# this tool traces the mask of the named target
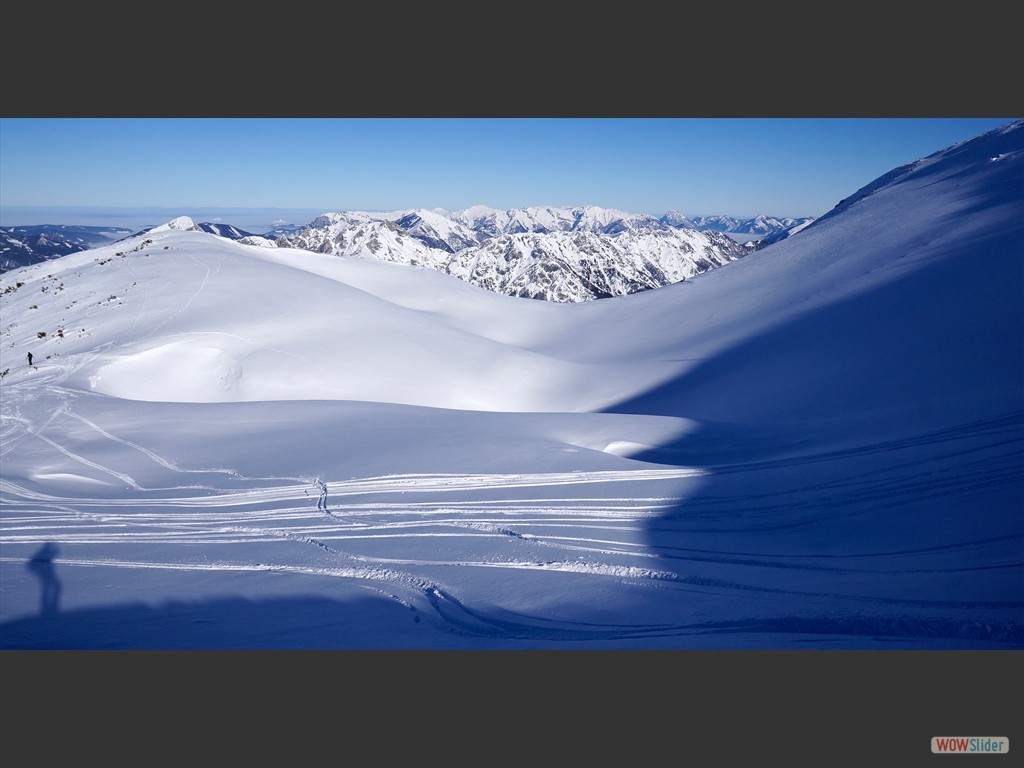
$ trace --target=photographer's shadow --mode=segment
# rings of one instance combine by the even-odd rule
[[[27,564],[28,570],[41,580],[41,600],[40,615],[45,616],[54,616],[58,613],[61,590],[61,584],[55,573],[54,559],[60,551],[54,542],[46,542],[32,557]]]

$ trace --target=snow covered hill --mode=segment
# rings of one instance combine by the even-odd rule
[[[0,648],[623,648],[824,648],[987,649],[1024,647],[1024,307],[1023,123],[1018,122],[907,165],[865,186],[796,236],[678,283],[595,302],[526,301],[481,288],[437,269],[426,245],[389,218],[327,215],[308,250],[218,238],[181,219],[127,240],[0,275]],[[594,243],[590,229],[498,234],[503,242]],[[619,234],[654,248],[665,230],[636,228]],[[389,249],[424,259],[419,266],[379,259]]]

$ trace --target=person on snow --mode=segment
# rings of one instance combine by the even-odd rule
[[[33,356],[31,352],[30,351],[27,355],[28,364],[30,367],[32,366]]]

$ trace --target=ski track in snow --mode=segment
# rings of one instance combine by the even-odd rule
[[[190,258],[198,265],[206,271],[198,288],[192,295],[178,310],[171,314],[149,331],[149,336],[155,335],[157,331],[178,316],[187,310],[205,289],[212,274],[210,268],[193,255],[189,254]],[[217,271],[219,271],[220,267],[220,260],[218,259]]]
[[[944,610],[973,606],[960,602],[859,596],[831,591],[765,586],[756,578],[715,578],[681,572],[676,567],[706,563],[744,568],[843,574],[930,573],[928,568],[889,568],[883,558],[996,545],[1021,546],[1003,537],[901,552],[865,552],[831,556],[651,546],[646,526],[687,501],[672,492],[672,482],[706,475],[706,471],[684,467],[564,472],[455,474],[444,473],[399,474],[343,479],[290,478],[291,482],[239,490],[215,490],[184,485],[174,489],[144,489],[127,476],[76,455],[38,433],[32,433],[66,455],[125,481],[138,493],[129,499],[46,494],[0,479],[0,499],[6,512],[0,522],[0,539],[10,545],[36,546],[55,540],[63,545],[62,567],[103,567],[197,571],[255,571],[348,579],[410,607],[423,600],[446,630],[471,637],[541,641],[605,641],[729,632],[796,632],[945,637],[965,630],[944,620],[881,617],[818,619],[777,616],[757,621],[628,625],[582,624],[479,608],[436,577],[449,569],[482,568],[610,578],[634,586],[713,593],[777,595],[893,607]],[[1019,415],[898,442],[860,448],[861,455],[884,454],[923,444],[943,449],[930,459],[899,462],[827,483],[780,491],[777,497],[744,497],[695,500],[681,532],[717,530],[702,523],[707,517],[722,522],[738,504],[756,515],[787,509],[790,528],[802,524],[801,505],[813,511],[817,495],[826,494],[832,509],[860,514],[875,501],[890,503],[902,494],[946,493],[973,472],[977,483],[1004,483],[1019,473]],[[116,557],[117,545],[189,545],[187,560],[143,561]],[[85,417],[65,411],[62,415],[72,417],[106,438],[141,453],[165,469],[184,473],[221,471],[183,469],[149,449],[109,433]],[[717,468],[722,476],[832,460],[849,454],[845,452]],[[267,543],[261,562],[204,559],[201,547],[238,544],[247,553],[253,543]],[[476,559],[444,557],[447,540],[458,539],[451,551],[473,552],[472,537],[507,540],[507,548],[487,544]],[[976,639],[1021,644],[1021,627],[979,627]],[[1002,465],[985,456],[988,475],[964,462],[964,457],[983,450],[1001,451],[1015,461]],[[75,549],[99,546],[112,550],[110,558],[74,554]],[[421,541],[437,541],[437,559],[423,559]],[[663,487],[667,495],[630,495],[638,481],[644,489]],[[950,480],[941,462],[952,459],[960,463],[961,473]],[[980,435],[987,441],[955,449],[955,442]],[[275,563],[273,546],[290,547]],[[309,548],[297,563],[294,547]],[[257,484],[283,478],[245,478]],[[753,518],[744,530],[759,530]],[[562,488],[560,497],[545,491]]]
[[[593,485],[640,480],[672,480],[701,474],[689,469],[517,474],[404,474],[206,494],[110,499],[37,493],[6,480],[0,480],[0,498],[7,512],[2,521],[2,538],[6,543],[33,546],[59,539],[65,551],[85,545],[189,544],[189,561],[161,562],[70,555],[59,560],[62,567],[103,567],[200,571],[263,571],[343,578],[369,582],[380,593],[409,605],[392,591],[401,587],[424,599],[447,629],[482,637],[547,637],[549,620],[533,619],[525,630],[517,622],[497,621],[471,609],[439,582],[416,574],[416,568],[493,568],[597,575],[643,582],[673,581],[675,574],[660,569],[596,559],[586,561],[536,557],[530,552],[500,560],[437,560],[358,554],[358,546],[388,540],[388,548],[406,538],[498,537],[540,548],[553,547],[566,552],[643,558],[640,521],[679,500],[671,498],[594,498]],[[309,564],[295,565],[293,554],[286,553],[280,562],[208,562],[194,552],[195,546],[245,544],[258,542],[315,547]],[[450,500],[451,493],[573,485],[592,491],[577,498]],[[415,493],[418,500],[407,503],[371,500],[376,494]],[[128,446],[139,449],[165,467],[174,466],[146,449],[110,436]],[[598,639],[609,635],[589,629],[584,635]],[[607,539],[582,535],[600,529]],[[332,513],[326,509],[328,490],[335,506]],[[310,485],[319,495],[314,510]],[[19,558],[1,557],[2,562],[21,562]],[[532,527],[560,533],[529,532]]]

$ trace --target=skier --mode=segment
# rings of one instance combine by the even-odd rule
[[[328,514],[329,514],[327,506],[327,498],[328,492],[326,484],[317,478],[316,482],[320,489],[320,499],[319,497],[317,508]]]
[[[31,352],[27,353],[27,358],[29,367],[33,366],[32,365],[33,356]]]

